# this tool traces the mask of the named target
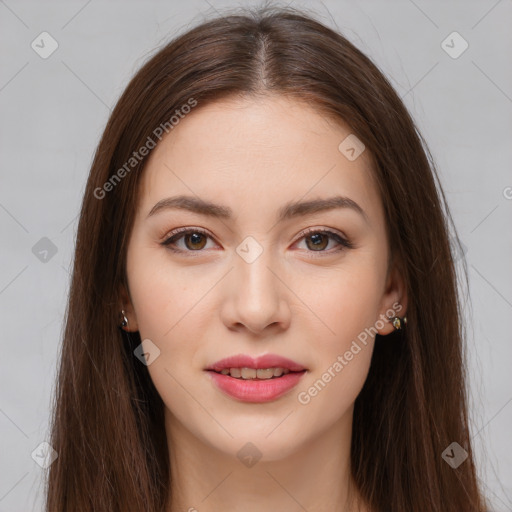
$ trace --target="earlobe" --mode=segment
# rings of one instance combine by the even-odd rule
[[[138,331],[138,325],[136,317],[132,303],[129,294],[124,285],[121,284],[120,297],[122,304],[119,309],[118,326],[122,329],[127,332],[134,332]]]
[[[406,327],[407,321],[407,316],[400,316],[393,312],[397,310],[394,308],[390,308],[384,313],[380,315],[380,319],[376,323],[377,331],[379,335],[385,336],[396,330],[402,330]],[[395,306],[400,306],[402,305],[395,301]]]
[[[121,319],[120,327],[124,328],[128,326],[128,320],[126,316],[126,312],[123,310],[121,310],[121,315],[120,313]]]
[[[380,315],[380,319],[376,323],[378,334],[383,335],[387,335],[396,330],[402,330],[406,327],[407,323],[407,318],[404,314],[400,316],[395,312],[398,310],[405,310],[400,303],[396,301],[391,308],[387,309],[386,313]]]
[[[404,281],[401,274],[395,265],[388,277],[385,293],[383,297],[383,305],[382,310],[378,324],[378,333],[381,335],[387,335],[396,330],[402,330],[406,327],[407,321],[406,313],[407,309],[407,293]]]
[[[138,326],[134,312],[131,313],[125,309],[121,309],[119,312],[118,325],[120,328],[127,332],[138,332]]]

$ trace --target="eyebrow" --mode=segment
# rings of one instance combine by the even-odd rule
[[[319,212],[342,208],[348,208],[353,210],[360,214],[369,223],[367,213],[354,201],[348,197],[340,196],[333,196],[335,197],[299,202],[301,201],[293,201],[286,204],[279,210],[277,221],[282,222],[290,219],[313,214]],[[216,204],[212,202],[193,196],[181,195],[162,199],[154,205],[147,217],[150,217],[161,211],[171,209],[182,209],[209,217],[230,220],[233,215],[232,209],[226,206]]]

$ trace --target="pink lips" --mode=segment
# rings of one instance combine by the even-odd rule
[[[246,402],[261,403],[275,400],[296,386],[307,370],[301,365],[292,360],[273,354],[268,354],[255,359],[246,355],[237,355],[220,360],[206,368],[211,378],[221,391],[233,398]],[[244,380],[217,373],[224,369],[233,368],[245,368],[263,369],[277,367],[287,369],[291,372],[277,378]]]
[[[280,367],[290,369],[288,370],[298,372],[306,369],[301,365],[294,361],[275,354],[266,354],[255,359],[247,355],[237,355],[220,360],[205,369],[209,370],[220,371],[223,369],[234,368],[247,368],[262,369],[274,367]]]

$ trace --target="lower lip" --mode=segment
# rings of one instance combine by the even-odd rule
[[[299,372],[291,372],[278,378],[255,380],[245,380],[239,379],[213,371],[208,371],[213,381],[223,392],[231,397],[244,402],[262,403],[276,400],[296,386],[301,378],[306,372],[306,370]]]

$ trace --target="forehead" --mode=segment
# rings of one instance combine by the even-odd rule
[[[341,142],[351,135],[351,128],[342,121],[336,122],[327,118],[316,109],[304,102],[281,96],[258,98],[232,98],[196,107],[190,114],[184,116],[153,150],[145,167],[140,186],[140,207],[145,215],[156,202],[170,195],[196,195],[203,199],[231,206],[236,214],[254,211],[277,211],[284,202],[342,195],[352,198],[372,217],[383,215],[380,200],[372,178],[371,158],[366,150],[352,162],[338,149]]]

